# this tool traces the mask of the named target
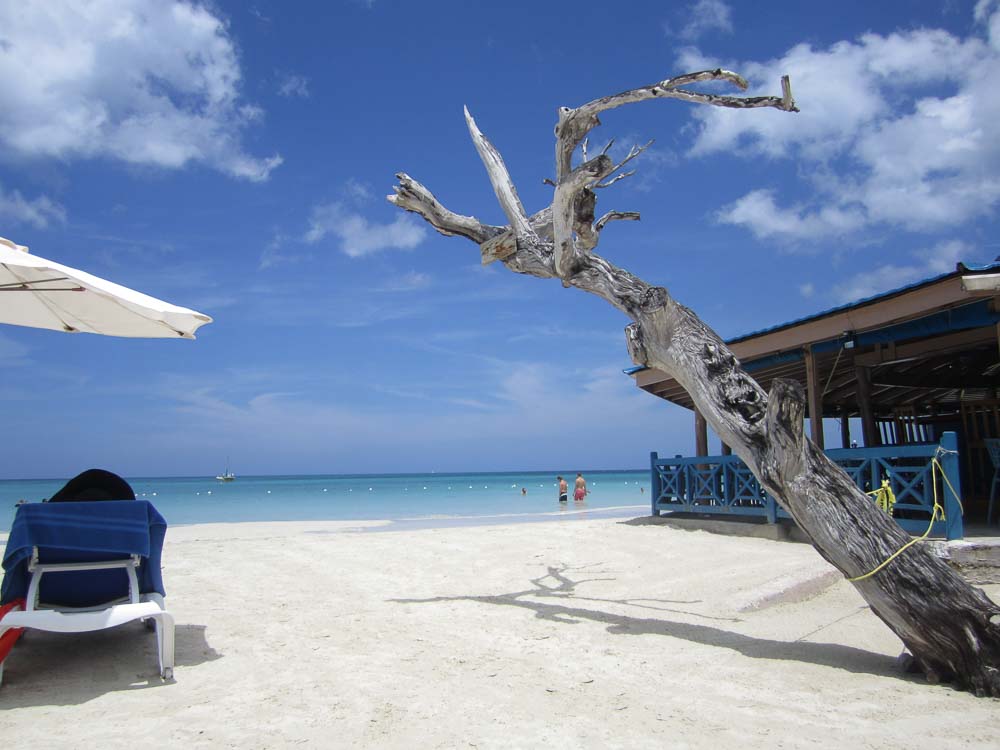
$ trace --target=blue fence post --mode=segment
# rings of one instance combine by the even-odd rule
[[[942,434],[940,445],[943,452],[939,460],[944,470],[944,474],[952,488],[948,488],[948,483],[942,482],[943,503],[946,519],[946,537],[949,541],[964,538],[964,527],[960,500],[961,496],[960,471],[957,436],[955,432],[947,431]]]
[[[651,477],[651,514],[654,516],[659,516],[658,503],[662,488],[659,473],[656,466],[658,458],[658,453],[654,451],[650,455]]]

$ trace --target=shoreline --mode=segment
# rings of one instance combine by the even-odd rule
[[[252,520],[236,521],[212,521],[189,523],[170,523],[168,518],[167,534],[169,539],[171,530],[204,526],[221,526],[232,527],[242,525],[281,524],[347,524],[352,531],[378,532],[488,526],[602,519],[625,519],[649,514],[649,504],[638,505],[619,505],[592,507],[576,507],[558,508],[552,511],[496,513],[477,515],[436,515],[378,518],[343,519],[333,518]],[[0,529],[0,544],[4,544],[9,536],[9,529]]]
[[[0,731],[28,745],[124,748],[146,743],[178,748],[328,746],[371,748],[448,747],[647,748],[898,747],[957,748],[994,743],[1000,704],[901,674],[895,663],[902,646],[843,578],[793,599],[761,600],[781,579],[826,576],[832,568],[808,545],[678,530],[667,526],[562,515],[573,523],[505,523],[470,527],[400,528],[391,534],[351,532],[390,525],[380,521],[252,522],[175,526],[168,530],[162,561],[167,606],[177,622],[175,680],[162,682],[157,675],[154,639],[140,624],[86,634],[27,633],[8,658],[0,698]],[[107,716],[141,717],[126,726]],[[1000,586],[987,586],[987,594],[997,599]]]

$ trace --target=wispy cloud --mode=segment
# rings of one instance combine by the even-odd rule
[[[29,356],[29,349],[20,343],[0,333],[0,367],[11,368],[22,367],[31,364],[31,360]]]
[[[376,291],[383,292],[408,292],[420,290],[428,288],[431,284],[432,280],[430,275],[424,272],[410,271],[406,273],[392,278],[385,279],[382,284],[376,287]]]
[[[656,431],[688,429],[688,413],[654,408],[652,398],[639,390],[614,365],[578,370],[544,363],[499,361],[455,377],[399,389],[395,381],[384,384],[351,382],[352,399],[338,394],[333,384],[301,383],[302,388],[290,392],[286,375],[249,380],[237,373],[221,373],[214,377],[174,376],[162,384],[162,394],[176,405],[181,430],[187,421],[201,426],[196,438],[211,447],[232,442],[231,434],[238,433],[245,453],[270,451],[275,444],[308,462],[321,457],[330,470],[359,471],[372,470],[357,463],[368,448],[373,454],[384,457],[384,445],[392,445],[396,456],[414,455],[426,461],[426,444],[440,445],[437,461],[447,462],[452,448],[464,465],[434,466],[440,469],[469,468],[468,446],[479,444],[484,450],[482,466],[490,465],[492,452],[502,446],[505,462],[512,466],[621,466],[635,462],[650,449],[644,436]],[[331,459],[342,451],[351,458],[351,466],[341,466]],[[613,443],[594,439],[595,428],[608,436],[622,436]],[[367,388],[383,397],[369,405],[362,396]],[[537,450],[540,439],[548,446],[541,456]]]
[[[976,26],[971,34],[961,38],[943,30],[926,28],[883,35],[870,33],[820,49],[801,43],[776,60],[744,63],[711,59],[694,49],[685,50],[680,61],[685,70],[721,65],[743,71],[754,84],[748,94],[774,93],[781,75],[789,73],[801,112],[795,115],[765,110],[750,118],[737,111],[708,107],[697,108],[694,114],[699,124],[693,154],[730,152],[758,159],[795,158],[812,175],[813,196],[793,203],[768,189],[750,192],[717,214],[720,221],[744,226],[759,237],[784,238],[792,242],[828,237],[835,238],[881,226],[918,231],[940,231],[995,212],[1000,204],[1000,90],[987,72],[1000,68],[1000,10],[994,0],[976,5]]]
[[[693,41],[711,32],[730,34],[733,32],[732,13],[730,6],[721,0],[699,0],[674,14],[674,18],[664,24],[664,31],[667,35],[689,41]]]
[[[409,215],[398,215],[389,223],[372,222],[364,216],[345,207],[343,203],[337,201],[314,207],[309,222],[309,228],[304,236],[306,243],[314,244],[331,235],[338,240],[339,249],[350,257],[359,257],[391,249],[411,250],[421,243],[427,235],[427,230]]]
[[[179,1],[133,0],[127,3],[96,4],[79,0],[52,0],[43,4],[0,4],[0,26],[8,43],[0,48],[0,149],[25,158],[109,158],[136,165],[175,169],[199,162],[231,176],[252,181],[263,181],[282,161],[281,156],[259,157],[248,154],[241,143],[243,131],[261,118],[261,110],[241,99],[239,58],[225,22],[204,5]]]
[[[299,98],[306,99],[310,96],[308,79],[302,76],[287,74],[279,75],[278,91],[279,95],[288,98]]]
[[[981,260],[973,256],[974,250],[968,244],[955,240],[940,242],[932,248],[915,252],[911,264],[886,264],[869,269],[850,278],[833,288],[833,297],[839,302],[847,303],[862,299],[910,284],[932,276],[953,271],[959,261],[970,261]]]
[[[761,239],[775,238],[798,240],[810,240],[842,237],[858,230],[866,225],[867,219],[861,207],[855,205],[806,207],[799,204],[782,208],[777,204],[773,190],[760,189],[751,192],[716,212],[716,220],[721,223],[744,227]]]
[[[262,11],[256,6],[251,6],[248,11],[251,15],[255,17],[259,22],[264,24],[268,24],[272,23],[272,18],[264,15]]]
[[[29,225],[39,229],[44,229],[52,223],[64,223],[66,219],[65,209],[58,203],[45,196],[41,196],[31,199],[27,199],[17,190],[6,191],[0,184],[0,221],[16,225],[21,224]]]
[[[352,177],[346,180],[343,186],[342,191],[345,197],[349,200],[358,204],[370,203],[374,196],[373,192],[370,186]]]
[[[290,240],[287,236],[280,232],[275,232],[261,253],[257,270],[264,270],[283,265],[299,263],[309,259],[309,254],[294,252],[289,252],[285,249]]]

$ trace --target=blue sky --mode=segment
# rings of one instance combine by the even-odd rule
[[[789,74],[801,113],[727,111],[670,101],[648,102],[607,113],[593,139],[616,138],[613,154],[655,138],[633,177],[601,192],[597,210],[640,210],[643,221],[612,224],[598,251],[649,281],[662,284],[727,338],[774,324],[1000,254],[997,224],[1000,184],[1000,10],[996,0],[973,2],[693,3],[466,2],[213,2],[0,2],[0,234],[48,257],[214,316],[195,341],[143,341],[5,327],[0,332],[6,446],[0,478],[61,477],[97,465],[130,475],[214,475],[229,458],[236,474],[642,467],[652,449],[668,455],[693,451],[692,415],[636,389],[621,370],[630,365],[621,331],[629,321],[597,297],[479,263],[478,249],[466,240],[443,237],[384,201],[399,170],[423,182],[452,210],[502,224],[502,214],[465,128],[463,104],[501,151],[530,213],[550,202],[556,108],[720,64],[749,78],[752,93],[779,94],[779,75]]]

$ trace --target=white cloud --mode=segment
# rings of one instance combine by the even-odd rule
[[[50,0],[44,3],[7,3],[0,6],[0,151],[21,158],[111,158],[133,164],[172,169],[199,162],[229,175],[254,181],[264,180],[282,162],[281,156],[256,157],[244,152],[240,133],[261,116],[260,110],[241,101],[239,59],[225,23],[206,7],[179,0],[164,3],[157,0]]]
[[[278,86],[278,94],[287,98],[309,98],[310,94],[308,84],[308,79],[302,76],[294,75],[284,75],[281,79]]]
[[[837,301],[845,303],[852,302],[879,294],[938,275],[954,271],[958,262],[979,260],[973,255],[974,250],[968,245],[956,239],[939,243],[932,248],[914,253],[913,263],[907,264],[885,264],[858,274],[833,288],[833,295]]]
[[[730,6],[721,0],[698,0],[679,14],[679,22],[664,24],[665,32],[670,36],[675,36],[692,41],[710,32],[715,31],[731,34],[733,30]]]
[[[285,248],[288,238],[279,232],[275,232],[271,240],[265,247],[261,254],[259,263],[258,270],[263,270],[274,267],[283,265],[299,263],[309,259],[309,255],[285,252]]]
[[[842,236],[863,227],[866,222],[863,212],[857,206],[824,206],[816,208],[809,208],[799,205],[783,208],[776,205],[773,191],[761,189],[750,192],[731,204],[719,210],[715,216],[719,222],[748,228],[757,238],[766,239],[777,237],[806,241]]]
[[[424,289],[430,286],[432,280],[430,275],[423,272],[411,271],[399,276],[385,280],[383,284],[376,289],[376,291],[385,292],[406,292]]]
[[[412,249],[422,242],[427,233],[425,228],[408,215],[400,215],[388,224],[373,223],[358,213],[348,210],[339,201],[314,207],[309,222],[310,226],[304,238],[307,243],[316,243],[330,234],[339,240],[340,249],[350,257],[359,257],[387,249]]]
[[[800,113],[790,114],[772,110],[743,111],[709,107],[696,108],[698,129],[694,154],[731,151],[759,158],[796,158],[806,172],[840,171],[840,178],[812,181],[817,194],[811,202],[781,208],[773,193],[754,191],[720,212],[720,220],[744,225],[758,235],[796,240],[847,233],[878,225],[935,231],[994,213],[1000,203],[1000,92],[991,73],[1000,67],[1000,12],[992,1],[976,7],[978,23],[975,33],[962,39],[942,30],[921,29],[882,36],[871,33],[818,50],[802,43],[778,59],[756,64],[711,60],[692,48],[681,53],[684,69],[701,69],[719,64],[744,72],[754,84],[748,94],[776,93],[781,74],[789,73]],[[769,225],[762,220],[764,212],[772,214]]]
[[[45,196],[40,196],[33,199],[25,199],[17,189],[7,193],[0,184],[0,221],[12,224],[26,224],[42,230],[51,223],[64,223],[66,218],[65,209],[58,203]]]
[[[372,201],[373,193],[369,185],[354,178],[349,178],[345,183],[343,187],[343,193],[349,200],[357,204],[362,204]]]
[[[16,341],[0,333],[0,367],[12,368],[13,367],[19,367],[31,364],[28,348]]]

